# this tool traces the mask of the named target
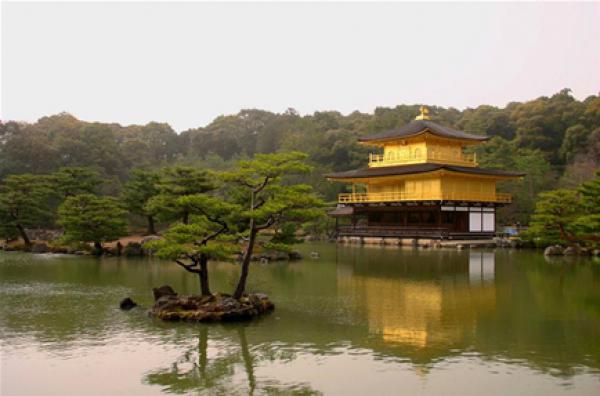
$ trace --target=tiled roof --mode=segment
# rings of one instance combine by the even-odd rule
[[[359,142],[370,142],[380,140],[385,140],[399,138],[406,138],[415,136],[426,131],[438,136],[448,138],[460,139],[478,141],[484,141],[490,139],[487,136],[477,135],[467,133],[449,128],[428,120],[415,120],[399,128],[394,129],[359,138]]]
[[[324,176],[328,178],[341,179],[366,178],[377,177],[412,174],[431,172],[439,170],[444,170],[462,173],[473,174],[487,175],[505,177],[520,177],[525,175],[525,173],[507,171],[495,169],[486,169],[475,167],[465,167],[441,164],[429,163],[422,163],[422,164],[382,167],[374,167],[327,174]]]

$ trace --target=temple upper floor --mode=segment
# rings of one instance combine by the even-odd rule
[[[393,166],[398,165],[426,163],[438,163],[452,165],[472,167],[477,166],[476,155],[473,153],[465,153],[463,143],[459,141],[452,141],[448,139],[439,139],[429,134],[425,134],[414,138],[389,141],[385,142],[382,154],[371,153],[369,156],[369,167]]]
[[[383,153],[371,153],[369,157],[369,167],[379,167],[426,163],[435,163],[471,167],[477,167],[476,154],[465,152],[468,146],[480,144],[486,141],[489,137],[471,134],[443,126],[429,120],[427,108],[421,107],[421,114],[413,121],[401,127],[364,137],[358,140],[361,144],[378,147]]]

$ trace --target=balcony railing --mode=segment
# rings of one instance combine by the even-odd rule
[[[467,193],[462,192],[456,193],[422,193],[400,192],[384,192],[382,193],[343,193],[338,196],[339,203],[363,203],[386,202],[415,201],[460,201],[483,202],[510,203],[512,199],[511,194],[501,193],[489,194]]]
[[[413,154],[409,155],[389,156],[387,158],[382,154],[369,154],[369,167],[379,167],[410,164],[429,162],[437,162],[451,165],[468,166],[472,167],[477,166],[476,157],[474,153],[467,154],[463,153],[459,154],[452,154],[433,151],[427,151],[427,152],[415,155]]]

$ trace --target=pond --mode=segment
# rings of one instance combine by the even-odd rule
[[[245,394],[420,395],[600,394],[600,261],[593,259],[545,259],[539,252],[508,250],[421,250],[314,243],[298,246],[307,259],[288,263],[252,264],[248,290],[266,292],[276,304],[275,312],[254,322],[233,324],[164,323],[147,317],[144,307],[125,312],[118,308],[119,301],[128,295],[147,309],[152,303],[151,288],[169,283],[179,293],[197,292],[197,279],[172,263],[159,260],[0,253],[0,336],[1,342],[0,395],[58,395]],[[239,266],[226,263],[211,264],[212,290],[233,291]],[[319,258],[309,258],[312,251],[319,253]]]

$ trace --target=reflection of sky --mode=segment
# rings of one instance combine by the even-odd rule
[[[532,369],[509,362],[483,360],[477,354],[458,356],[434,362],[415,371],[413,365],[374,355],[371,351],[342,348],[335,354],[316,354],[300,351],[294,354],[293,359],[272,359],[261,351],[268,345],[251,345],[250,349],[254,362],[253,374],[256,380],[257,394],[262,394],[261,389],[276,389],[285,394],[301,389],[308,389],[328,395],[375,395],[398,394],[417,395],[421,394],[442,395],[522,395],[524,389],[535,390],[535,394],[551,395],[571,391],[579,396],[597,394],[598,382],[596,375],[582,374],[565,382],[559,389],[554,378],[540,375]],[[198,369],[197,339],[191,338],[177,346],[150,342],[136,336],[81,350],[75,355],[58,359],[53,354],[30,347],[11,357],[10,364],[4,364],[2,395],[83,395],[90,396],[121,395],[158,395],[176,387],[186,381],[189,389],[181,394],[215,394],[201,386],[203,380]],[[212,373],[215,386],[228,395],[249,395],[248,375],[241,359],[221,368],[213,366],[228,352],[234,356],[241,354],[234,334],[230,339],[208,340],[208,365]],[[163,385],[146,385],[145,380],[149,374],[159,372],[172,373],[174,362],[179,362],[191,351],[188,363],[179,363],[171,382]],[[30,377],[35,372],[35,380],[22,380]]]

